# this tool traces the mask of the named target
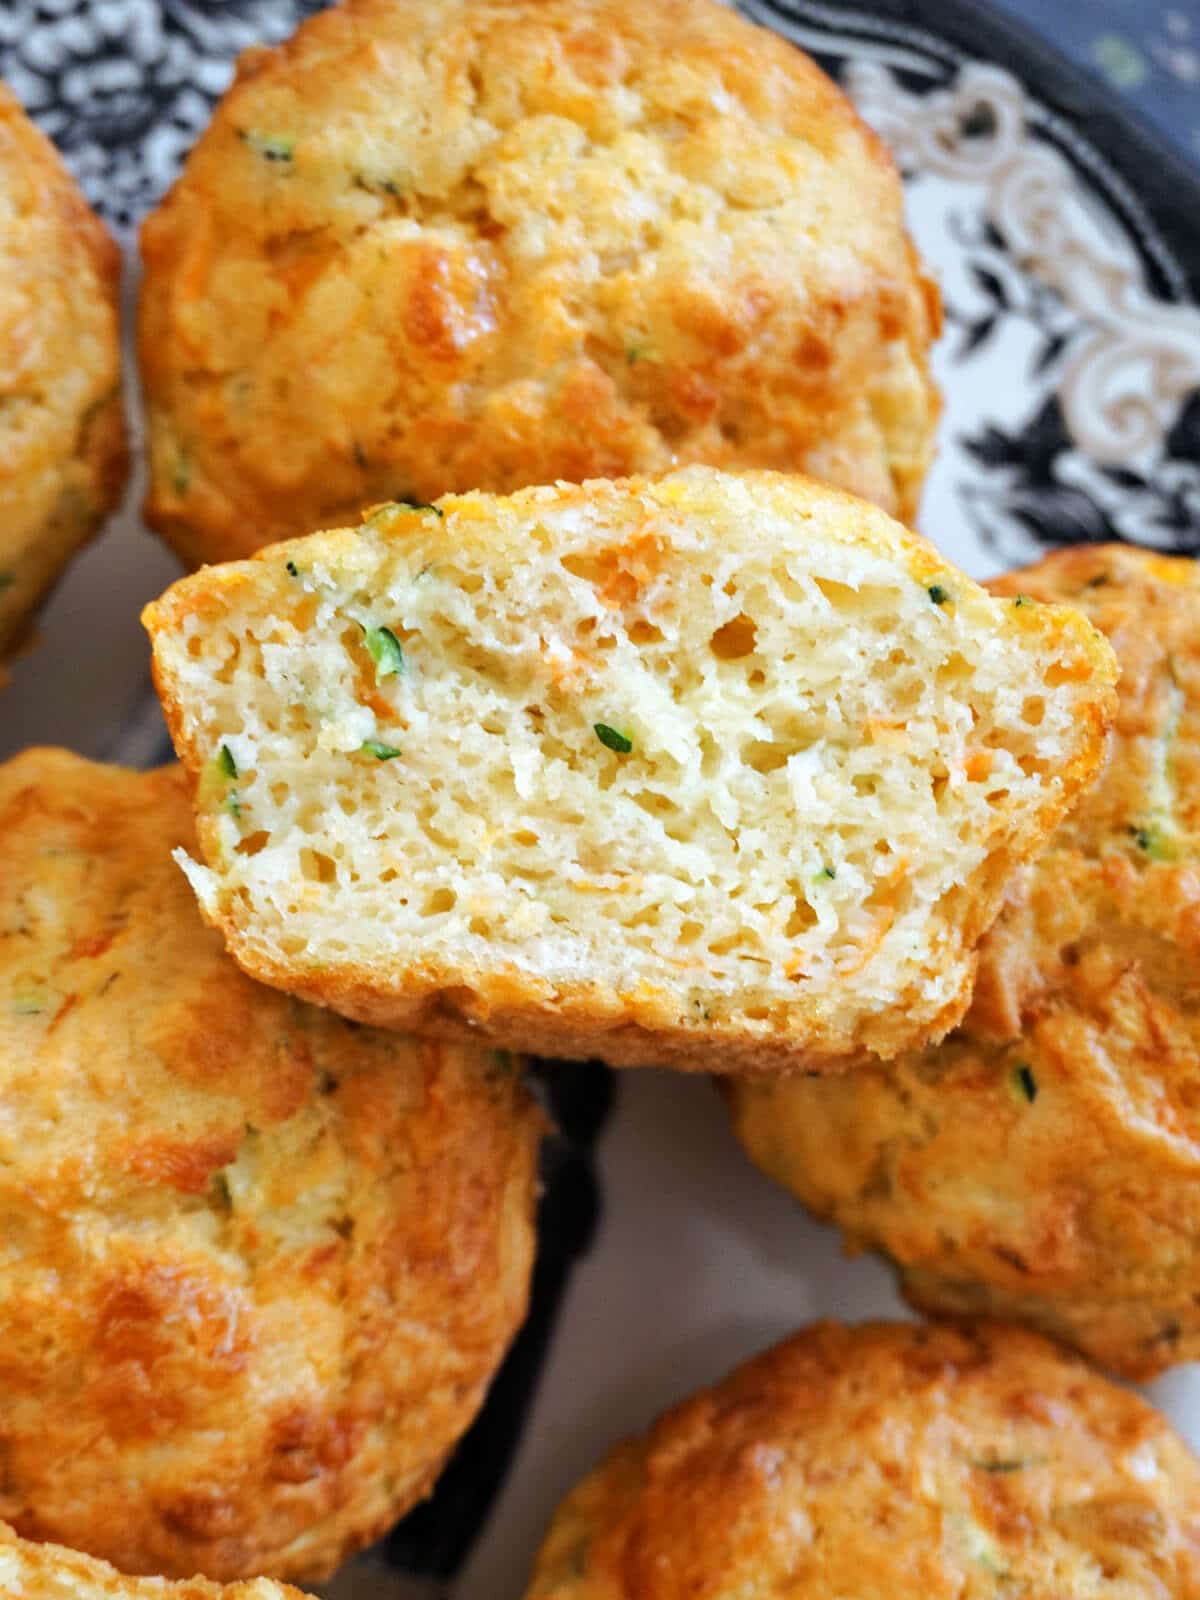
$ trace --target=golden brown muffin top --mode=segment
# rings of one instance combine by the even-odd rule
[[[0,1593],[12,1600],[304,1600],[299,1591],[263,1578],[223,1587],[201,1578],[174,1583],[157,1577],[128,1577],[105,1563],[57,1545],[35,1543],[21,1539],[9,1528],[0,1522]]]
[[[28,118],[8,89],[0,82],[0,652],[12,647],[24,620],[64,562],[113,505],[124,481],[126,462],[121,411],[117,297],[121,261],[116,244],[88,205],[52,145]]]
[[[31,750],[0,769],[0,1459],[0,1515],[22,1533],[88,1550],[129,1571],[221,1577],[323,1575],[424,1493],[472,1415],[526,1307],[536,1155],[541,1124],[510,1061],[471,1047],[438,1047],[359,1027],[261,988],[240,974],[202,923],[170,849],[194,841],[184,778],[174,767],[143,774],[98,766],[60,751]]]
[[[929,456],[937,403],[925,366],[939,305],[903,231],[901,189],[888,154],[834,85],[792,45],[710,0],[354,0],[310,19],[284,47],[249,52],[179,183],[145,225],[141,352],[150,405],[152,478],[147,514],[193,562],[241,556],[274,539],[345,521],[373,501],[664,469],[677,462],[806,469],[910,517]]]
[[[1035,1336],[994,1324],[955,1328],[876,1324],[853,1328],[824,1323],[804,1331],[663,1416],[643,1439],[622,1446],[567,1498],[537,1560],[528,1600],[844,1600],[991,1600],[1002,1595],[1123,1600],[1192,1600],[1200,1593],[1200,1466],[1154,1410]]]
[[[1049,1010],[1077,1012],[1093,1037],[1137,1034],[1148,1048],[1157,1030],[1150,1017],[1157,999],[1177,1013],[1197,1012],[1200,999],[1200,571],[1194,561],[1110,544],[1066,550],[989,585],[996,593],[1074,604],[1110,639],[1121,665],[1118,712],[1104,774],[1058,829],[1050,847],[1011,895],[1011,907],[986,945],[968,1031],[984,1039],[1011,1039],[1020,1035],[1023,1019],[1037,1018]],[[1194,1050],[1200,1034],[1192,1034],[1184,1055]],[[1150,1052],[1161,1060],[1163,1038]]]
[[[1058,828],[1047,850],[1011,884],[1006,908],[983,943],[974,1002],[961,1029],[940,1046],[839,1086],[796,1081],[765,1091],[734,1091],[737,1130],[760,1165],[861,1243],[882,1247],[901,1265],[907,1290],[924,1308],[1026,1317],[1125,1374],[1147,1376],[1173,1361],[1200,1357],[1200,979],[1200,572],[1194,562],[1115,545],[1063,551],[990,585],[998,593],[1077,605],[1111,639],[1121,666],[1116,724],[1103,774]]]

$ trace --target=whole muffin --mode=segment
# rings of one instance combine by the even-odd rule
[[[928,461],[938,406],[926,363],[941,311],[903,228],[901,188],[889,156],[832,83],[797,49],[711,0],[351,0],[307,22],[285,47],[250,51],[176,186],[144,226],[140,350],[150,423],[149,519],[191,563],[237,558],[270,541],[347,521],[366,503],[663,469],[687,461],[808,471],[911,518]]]
[[[20,1539],[10,1528],[0,1522],[0,1594],[19,1600],[304,1600],[299,1591],[262,1578],[224,1588],[201,1577],[174,1583],[159,1577],[127,1577],[110,1565],[57,1545],[40,1544]]]
[[[0,83],[0,658],[11,653],[35,608],[73,555],[97,530],[120,496],[128,469],[121,390],[118,313],[119,251],[101,222],[90,209],[51,144],[28,119],[8,89]]]
[[[842,1600],[980,1600],[1022,1595],[1036,1600],[1194,1600],[1200,1593],[1200,1466],[1156,1411],[1036,1336],[996,1324],[959,1328],[877,1324],[849,1328],[826,1323],[797,1335],[661,1417],[645,1437],[621,1446],[565,1500],[539,1555],[527,1600]]]
[[[193,841],[184,781],[176,768],[141,774],[93,765],[61,751],[30,751],[0,769],[0,1456],[0,1515],[26,1537],[61,1541],[132,1572],[321,1578],[429,1491],[445,1456],[471,1420],[527,1305],[539,1122],[509,1058],[364,1029],[255,985],[235,968],[202,922],[170,850]]]
[[[843,1227],[852,1245],[880,1248],[896,1261],[908,1298],[930,1312],[983,1312],[1028,1320],[1124,1375],[1147,1377],[1175,1361],[1200,1358],[1200,706],[1200,571],[1192,561],[1110,545],[1064,551],[992,585],[1000,594],[1074,603],[1109,637],[1121,664],[1118,718],[1103,777],[1056,832],[1050,848],[1013,883],[1008,904],[983,944],[975,999],[963,1027],[941,1046],[837,1083],[801,1079],[730,1088],[736,1130],[756,1162],[818,1213]]]

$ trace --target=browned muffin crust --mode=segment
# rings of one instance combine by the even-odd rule
[[[1001,594],[1073,603],[1109,637],[1122,667],[1114,738],[1103,776],[1058,829],[1050,848],[1013,883],[1006,909],[983,943],[974,1003],[963,1027],[940,1047],[861,1074],[844,1086],[796,1080],[776,1087],[732,1090],[737,1131],[756,1161],[818,1213],[841,1225],[853,1245],[880,1247],[898,1263],[909,1298],[929,1311],[985,1313],[1026,1319],[1125,1375],[1146,1377],[1173,1362],[1200,1357],[1200,691],[1200,570],[1189,560],[1109,545],[1064,551],[992,585]]]
[[[958,1328],[876,1324],[852,1328],[826,1323],[807,1329],[661,1417],[645,1437],[621,1446],[569,1496],[555,1519],[538,1558],[527,1600],[729,1600],[984,1600],[1013,1594],[1048,1600],[1194,1600],[1200,1593],[1200,1466],[1155,1410],[1038,1337],[993,1323]]]
[[[150,423],[149,519],[191,564],[244,556],[266,542],[349,521],[370,502],[663,470],[681,462],[808,471],[912,519],[939,410],[926,359],[941,307],[904,231],[900,185],[889,155],[836,87],[795,47],[711,0],[351,0],[308,21],[285,46],[251,51],[173,191],[144,225],[140,352]]]
[[[9,90],[0,82],[0,657],[11,654],[35,609],[75,552],[97,531],[120,497],[128,467],[120,380],[119,313],[120,251],[97,216],[91,211],[52,145],[27,117]]]
[[[468,1425],[525,1309],[532,1253],[536,1154],[541,1125],[508,1058],[366,1030],[257,986],[239,972],[201,921],[170,848],[193,845],[184,775],[175,767],[140,775],[39,749],[0,767],[0,1515],[25,1536],[64,1542],[134,1572],[229,1579],[267,1573],[316,1581],[430,1490],[445,1455]]]

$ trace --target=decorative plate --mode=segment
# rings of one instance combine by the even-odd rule
[[[980,577],[1060,545],[1118,538],[1200,555],[1200,179],[1100,87],[999,14],[968,0],[874,0],[870,7],[802,0],[742,0],[743,10],[821,58],[892,146],[906,177],[914,235],[944,283],[948,327],[935,364],[947,399],[940,454],[926,493],[921,526],[955,559]],[[538,1538],[557,1499],[618,1436],[643,1426],[658,1410],[812,1316],[900,1313],[888,1273],[872,1260],[843,1261],[836,1240],[749,1168],[734,1145],[712,1087],[688,1077],[545,1066],[540,1080],[563,1131],[548,1149],[534,1311],[483,1413],[430,1502],[328,1587],[337,1600],[445,1596],[458,1600],[517,1600]],[[283,38],[319,0],[4,0],[0,7],[0,72],[65,153],[93,201],[131,248],[135,224],[169,182],[246,44]],[[136,483],[126,513],[74,567],[44,617],[39,646],[17,665],[0,714],[0,757],[32,742],[63,742],[94,756],[148,764],[168,752],[148,680],[138,609],[175,575],[173,559],[138,526]],[[1180,1369],[1154,1387],[1176,1423],[1200,1442],[1200,1371]]]

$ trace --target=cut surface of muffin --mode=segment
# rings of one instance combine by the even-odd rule
[[[993,598],[877,509],[804,480],[692,468],[665,478],[448,498],[434,508],[381,507],[361,528],[314,536],[181,582],[148,611],[157,679],[178,751],[196,778],[203,865],[190,869],[203,905],[249,972],[363,1019],[557,1053],[730,1071],[841,1064],[865,1048],[884,1055],[947,1031],[969,998],[976,942],[996,912],[1007,876],[1039,846],[1098,765],[1111,704],[1112,659],[1103,640],[1077,613]]]

